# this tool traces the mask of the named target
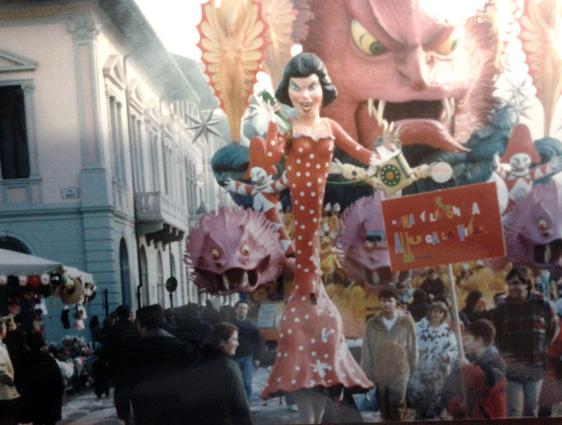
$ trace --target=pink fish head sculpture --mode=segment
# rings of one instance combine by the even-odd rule
[[[197,225],[190,233],[186,241],[186,254],[184,260],[193,270],[196,285],[210,293],[227,294],[237,292],[252,292],[261,285],[274,281],[282,271],[284,255],[280,247],[278,235],[272,223],[267,220],[263,214],[249,209],[235,208],[221,208],[215,213],[207,214],[200,219]]]
[[[381,207],[381,192],[376,192],[373,196],[361,198],[351,205],[344,211],[341,221],[341,229],[336,238],[336,242],[342,266],[348,278],[368,288],[374,288],[380,285],[388,284],[394,278],[390,268],[390,258],[388,252]]]
[[[562,182],[558,176],[545,184],[537,184],[527,196],[517,201],[514,208],[507,214],[504,220],[504,227],[507,250],[507,259],[514,263],[522,263],[530,266],[543,268],[562,268]]]

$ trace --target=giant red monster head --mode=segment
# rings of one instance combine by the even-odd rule
[[[401,125],[401,137],[403,145],[414,144],[428,145],[441,150],[462,150],[471,133],[485,122],[494,104],[493,94],[498,50],[498,37],[493,21],[486,15],[465,16],[461,23],[449,24],[445,12],[439,17],[427,11],[424,0],[310,0],[309,5],[315,16],[308,22],[308,33],[303,42],[303,50],[313,52],[323,59],[339,92],[337,100],[324,110],[324,114],[339,121],[346,130],[366,146],[370,146],[380,133],[380,128],[369,114],[369,101],[384,118]]]

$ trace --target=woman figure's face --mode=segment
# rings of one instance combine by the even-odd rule
[[[310,76],[297,78],[298,77],[290,77],[288,93],[291,101],[299,116],[306,118],[319,116],[323,100],[323,91],[318,76],[315,74],[311,74]]]
[[[238,336],[238,332],[234,331],[229,338],[229,339],[222,343],[222,346],[223,350],[227,356],[231,357],[235,355],[236,350],[239,345]]]

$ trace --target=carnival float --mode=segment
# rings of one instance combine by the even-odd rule
[[[211,162],[215,177],[239,206],[207,213],[187,238],[185,260],[199,289],[215,294],[246,293],[257,303],[277,302],[285,306],[274,338],[279,340],[278,356],[265,396],[340,382],[345,388],[366,385],[360,371],[339,347],[344,338],[361,338],[366,319],[378,309],[377,292],[388,285],[401,290],[405,304],[432,269],[447,285],[449,294],[463,300],[471,290],[480,290],[490,308],[495,295],[505,292],[505,274],[513,262],[533,268],[545,297],[556,296],[556,279],[562,272],[562,143],[551,135],[556,131],[555,112],[562,88],[562,1],[474,1],[447,7],[443,1],[384,0],[212,0],[202,5],[199,46],[208,81],[228,119],[232,143],[216,152]],[[499,242],[500,254],[459,256],[459,260],[421,267],[410,252],[410,266],[398,268],[391,264],[391,255],[399,250],[384,221],[385,203],[409,196],[486,183],[494,185],[492,207],[498,211],[496,222],[503,231]],[[292,65],[302,69],[292,76],[306,84],[310,74],[296,58],[311,55],[320,59],[325,82],[313,81],[322,85],[322,127],[305,125],[309,104],[296,104],[284,81]],[[532,101],[542,109],[542,138],[532,139],[527,111]],[[318,350],[328,360],[314,359],[315,369],[304,374],[306,360],[298,352],[316,353],[316,340],[330,343],[330,349]],[[304,373],[291,381],[281,369],[286,354]],[[436,202],[430,214],[455,215],[452,204]],[[522,79],[512,57],[515,48],[524,56],[526,77]],[[326,101],[325,85],[337,87],[337,97]],[[310,316],[297,330],[283,322]],[[494,215],[487,211],[472,203],[472,215]],[[436,246],[435,239],[425,237],[426,251]],[[478,231],[478,225],[467,225],[465,236]],[[397,241],[412,247],[415,239],[406,237]],[[290,100],[282,96],[288,89]]]

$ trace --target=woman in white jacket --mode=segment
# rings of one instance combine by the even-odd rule
[[[419,354],[418,367],[411,376],[408,386],[408,404],[416,409],[416,419],[430,419],[438,417],[442,409],[440,401],[443,387],[447,378],[451,371],[451,367],[456,361],[458,354],[458,347],[456,339],[448,324],[448,309],[445,303],[440,300],[431,304],[427,317],[416,324],[416,337]]]

